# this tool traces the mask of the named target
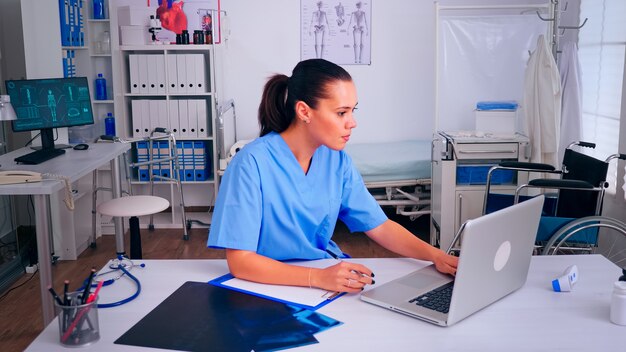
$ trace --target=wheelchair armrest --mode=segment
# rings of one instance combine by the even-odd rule
[[[498,164],[499,167],[504,168],[509,168],[529,170],[535,170],[538,172],[555,172],[555,167],[551,165],[547,164],[538,163],[524,162],[510,161],[506,161]]]
[[[530,181],[529,180],[528,185],[534,187],[556,188],[577,189],[594,189],[593,185],[585,181],[580,180],[562,179],[534,179]]]

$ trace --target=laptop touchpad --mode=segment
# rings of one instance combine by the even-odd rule
[[[431,286],[436,283],[444,283],[446,278],[445,275],[436,272],[432,272],[429,270],[422,270],[418,272],[398,281],[400,283],[414,288],[421,289]]]

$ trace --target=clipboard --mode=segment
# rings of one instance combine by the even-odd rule
[[[334,293],[323,290],[314,288],[276,285],[264,284],[251,282],[235,278],[232,274],[229,273],[209,281],[209,284],[252,295],[283,303],[297,307],[314,311],[332,302],[345,294],[345,292],[341,293],[330,299],[325,298],[324,294],[332,295]],[[302,299],[305,297],[298,297],[298,292],[305,293],[308,291],[307,297],[315,295],[319,296],[319,299],[314,300],[316,304],[312,304],[310,299]],[[244,283],[247,288],[237,285],[239,281]],[[238,280],[232,282],[236,285],[228,285],[230,280]]]

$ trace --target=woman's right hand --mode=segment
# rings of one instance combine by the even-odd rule
[[[311,286],[317,287],[329,291],[356,293],[362,291],[365,285],[375,284],[374,274],[370,269],[363,265],[344,261],[341,261],[334,265],[323,269],[311,269]]]

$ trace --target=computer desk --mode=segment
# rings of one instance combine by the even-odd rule
[[[613,324],[608,318],[613,282],[622,274],[618,267],[600,255],[578,255],[574,256],[533,256],[527,282],[521,289],[451,327],[440,327],[363,302],[354,294],[341,297],[317,311],[345,323],[315,335],[319,343],[296,349],[304,351],[464,351],[604,351],[623,350],[626,327]],[[143,351],[147,349],[124,345],[117,345],[113,342],[158,305],[186,281],[206,282],[227,272],[226,260],[144,260],[145,268],[135,268],[132,272],[142,283],[141,295],[132,302],[115,308],[98,309],[101,339],[87,348],[91,351]],[[348,259],[364,264],[374,271],[377,285],[406,274],[429,263],[405,258],[379,258],[375,259]],[[59,343],[58,322],[53,320],[28,348],[29,351],[67,351]],[[572,263],[579,267],[580,278],[573,291],[568,293],[554,293],[549,283]],[[100,291],[100,303],[113,302],[127,297],[136,290],[131,279],[123,278]],[[328,266],[337,263],[329,259]]]
[[[0,156],[0,171],[19,170],[33,171],[41,173],[47,173],[69,177],[72,183],[76,181],[109,162],[111,166],[112,173],[113,197],[121,197],[121,185],[119,165],[119,156],[131,148],[129,143],[96,143],[90,145],[89,149],[80,151],[67,148],[65,154],[36,165],[17,164],[14,159],[19,156],[32,152],[31,148],[22,148]],[[65,186],[64,181],[57,179],[44,179],[43,182],[0,185],[0,195],[32,195],[34,199],[37,248],[39,261],[40,283],[44,326],[55,318],[54,308],[48,288],[52,283],[50,250],[49,207],[49,201],[50,195],[63,190]],[[116,248],[119,253],[124,253],[123,230],[122,219],[115,218]]]

